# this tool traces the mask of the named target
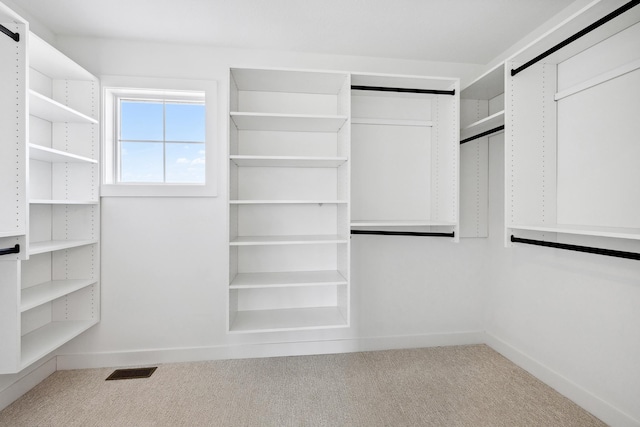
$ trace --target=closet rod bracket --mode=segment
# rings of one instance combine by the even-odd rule
[[[0,249],[0,256],[5,255],[11,254],[15,254],[20,253],[20,245],[18,244],[14,244],[16,245],[12,248],[10,248]]]
[[[15,33],[10,30],[1,24],[0,25],[0,32],[4,33],[5,34],[11,38],[16,42],[19,42],[20,40],[20,35],[19,33]]]

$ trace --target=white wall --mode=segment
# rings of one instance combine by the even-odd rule
[[[508,249],[504,247],[504,136],[500,135],[490,140],[490,227],[488,268],[483,291],[486,295],[485,327],[490,345],[528,369],[556,388],[613,425],[640,425],[640,269],[638,261],[531,246],[521,245]]]
[[[479,71],[479,66],[352,57],[225,49],[209,47],[68,38],[60,38],[59,48],[97,75],[120,75],[218,80],[219,84],[219,189],[217,198],[128,198],[106,197],[102,199],[102,320],[100,324],[64,348],[59,362],[61,367],[72,367],[173,361],[206,358],[312,353],[406,346],[479,342],[482,328],[482,285],[477,279],[482,264],[478,254],[485,242],[478,240],[454,244],[448,239],[404,237],[357,236],[353,238],[352,328],[347,329],[232,335],[225,333],[228,275],[226,162],[228,70],[230,66],[282,67],[450,76],[468,80]]]

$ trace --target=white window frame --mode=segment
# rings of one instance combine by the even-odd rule
[[[217,197],[218,171],[218,136],[219,130],[217,124],[217,82],[213,81],[169,79],[111,76],[101,76],[103,97],[102,128],[103,151],[101,197]],[[120,98],[140,98],[146,95],[159,99],[163,98],[167,100],[186,97],[193,97],[197,92],[204,93],[205,103],[205,183],[139,183],[117,182],[118,161],[117,120],[117,103]]]

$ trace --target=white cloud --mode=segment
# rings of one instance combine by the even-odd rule
[[[178,158],[176,161],[177,164],[188,164],[189,162],[190,161],[186,158]]]
[[[192,165],[204,164],[205,162],[205,158],[203,157],[199,157],[201,158],[197,158],[192,161],[191,164]]]

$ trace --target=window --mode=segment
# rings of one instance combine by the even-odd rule
[[[102,196],[215,196],[215,155],[217,150],[213,143],[216,135],[214,110],[216,105],[215,82],[179,81],[174,80],[103,77],[104,95],[104,139],[105,140]],[[129,86],[107,86],[115,80],[119,83],[123,78]]]
[[[186,183],[203,184],[205,180],[205,108],[203,96],[196,95],[189,97],[182,95],[174,98],[146,96],[139,98],[129,96],[117,97],[116,130],[117,139],[116,156],[116,180],[121,183],[140,183],[144,182],[165,183]]]

